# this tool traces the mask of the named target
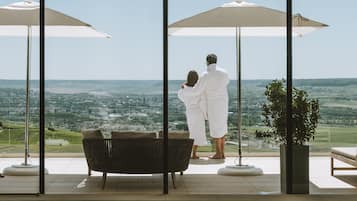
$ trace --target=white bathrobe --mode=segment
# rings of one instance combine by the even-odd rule
[[[185,87],[184,89],[180,89],[178,93],[178,96],[181,101],[185,104],[186,110],[186,115],[187,123],[190,135],[190,138],[194,139],[194,145],[202,146],[207,144],[207,141],[205,131],[205,119],[206,111],[203,110],[206,109],[206,105],[202,96],[199,95],[197,96],[188,95],[192,89],[192,87]]]
[[[228,130],[227,126],[228,116],[228,92],[227,88],[229,81],[228,75],[226,71],[216,66],[216,64],[212,64],[207,66],[207,71],[203,73],[198,82],[191,90],[187,91],[186,96],[201,96],[205,97],[207,106],[207,113],[209,124],[209,128],[211,137],[216,138],[220,138],[227,134]]]

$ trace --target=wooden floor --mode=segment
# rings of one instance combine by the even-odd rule
[[[49,194],[99,194],[104,195],[108,194],[129,195],[161,195],[162,191],[162,175],[131,176],[123,175],[117,176],[109,175],[106,186],[104,190],[101,189],[101,176],[73,175],[48,175],[46,179],[46,192]],[[268,174],[262,176],[246,177],[242,176],[238,177],[214,175],[195,174],[193,175],[185,175],[181,176],[177,175],[177,188],[174,190],[170,179],[169,182],[170,194],[175,195],[231,195],[235,194],[268,195],[280,194],[280,175]],[[12,177],[8,176],[0,180],[0,193],[35,193],[38,189],[38,177]],[[330,187],[326,188],[310,183],[310,194],[357,194],[357,175],[342,175],[335,178],[342,181],[349,187],[343,188],[338,186],[334,188]]]
[[[162,195],[162,175],[140,175],[110,174],[108,177],[106,188],[102,191],[100,173],[93,171],[93,176],[89,177],[86,174],[87,167],[85,159],[69,158],[62,158],[47,159],[46,167],[49,169],[50,174],[46,176],[46,195],[38,196],[0,196],[0,201],[7,200],[112,200],[249,200],[321,200],[326,201],[333,200],[352,201],[357,201],[357,175],[356,171],[347,171],[339,172],[334,176],[330,176],[329,171],[329,157],[312,157],[310,161],[310,193],[313,195],[297,196],[280,195],[279,158],[262,157],[264,158],[246,158],[244,162],[248,164],[253,164],[263,169],[265,175],[261,176],[246,177],[238,176],[223,176],[217,175],[217,170],[228,164],[232,164],[234,159],[228,158],[225,163],[214,163],[210,160],[192,161],[189,168],[182,177],[177,174],[177,189],[173,189],[170,177],[169,195]],[[38,189],[39,177],[12,177],[8,176],[4,178],[0,178],[0,193],[37,193]],[[8,159],[1,161],[0,168],[21,162],[21,159]]]
[[[0,196],[0,200],[3,201],[157,201],[166,201],[170,200],[175,201],[357,201],[357,195],[183,195],[144,195],[146,196],[138,195],[95,195],[97,196],[89,195],[52,195],[30,196]]]

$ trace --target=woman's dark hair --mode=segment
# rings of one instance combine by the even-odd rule
[[[189,72],[187,76],[187,80],[186,85],[190,87],[193,87],[197,82],[199,78],[199,76],[197,72],[192,70],[192,71]]]

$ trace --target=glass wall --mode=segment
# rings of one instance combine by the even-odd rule
[[[339,193],[356,193],[356,171],[350,170],[334,170],[334,176],[331,175],[331,161],[330,157],[331,153],[335,153],[335,148],[342,151],[336,155],[341,156],[340,160],[334,160],[333,167],[352,167],[351,164],[345,163],[349,153],[355,155],[357,147],[356,120],[356,78],[354,54],[357,49],[357,43],[354,37],[357,31],[354,21],[355,13],[353,10],[357,5],[354,1],[343,0],[334,5],[329,2],[319,0],[314,2],[303,0],[305,1],[294,1],[294,12],[328,25],[329,26],[313,32],[303,37],[294,39],[294,86],[307,92],[309,98],[318,100],[320,116],[314,137],[309,143],[310,147],[310,191],[312,194]],[[331,15],[332,12],[336,14]]]
[[[206,62],[207,55],[214,53],[218,58],[217,66],[225,70],[230,80],[228,86],[219,90],[228,92],[228,118],[227,122],[228,130],[225,136],[224,151],[225,159],[209,159],[215,155],[216,146],[215,139],[210,135],[214,132],[210,125],[214,125],[219,119],[214,120],[212,116],[219,115],[212,111],[211,103],[206,104],[202,110],[208,110],[209,112],[204,134],[190,133],[190,137],[195,139],[198,146],[197,153],[198,159],[191,159],[189,166],[182,176],[177,177],[180,186],[184,185],[189,187],[189,193],[220,194],[258,194],[265,193],[272,194],[280,192],[280,182],[279,145],[263,135],[270,129],[264,124],[263,111],[263,105],[268,102],[264,94],[266,87],[272,80],[285,78],[286,61],[285,57],[286,45],[285,31],[278,37],[266,37],[264,32],[257,33],[255,36],[249,35],[249,28],[241,27],[241,112],[238,108],[238,96],[237,55],[239,51],[239,39],[235,36],[240,27],[228,27],[234,16],[223,20],[226,11],[219,13],[221,9],[236,9],[235,5],[243,8],[252,4],[217,1],[177,1],[169,1],[169,20],[171,27],[169,41],[169,69],[170,89],[169,118],[170,132],[179,131],[189,131],[191,119],[195,112],[191,110],[196,100],[192,100],[191,92],[196,95],[195,88],[190,89],[190,79],[186,80],[192,70],[199,74],[198,87],[204,72],[211,71]],[[241,165],[251,165],[262,170],[264,174],[258,177],[242,177],[241,170],[225,168],[229,166],[239,166],[238,114],[241,113],[241,142],[242,160]],[[251,1],[254,3],[271,8],[285,11],[285,1]],[[212,100],[210,94],[214,87],[207,86],[200,95],[199,100]],[[195,120],[190,126],[196,133],[197,125],[199,120]],[[198,142],[201,138],[196,135],[205,135],[204,143]],[[221,105],[218,110],[225,110],[226,105]],[[280,15],[281,21],[285,21],[285,15]],[[184,89],[180,90],[182,83],[186,85]],[[209,17],[210,11],[215,17]],[[177,95],[181,93],[181,100]],[[246,24],[250,22],[237,22]],[[197,15],[204,12],[205,14]],[[285,30],[283,26],[281,30]]]
[[[19,1],[7,0],[0,2],[1,9],[0,12],[1,17],[0,24],[0,52],[1,56],[0,73],[0,175],[0,194],[30,194],[39,192],[39,170],[38,166],[39,162],[38,158],[39,146],[39,50],[38,30],[39,14],[39,4],[35,2],[29,3],[17,3]],[[24,14],[24,10],[35,8],[28,14]],[[3,16],[16,16],[16,21],[14,17],[5,17]],[[28,19],[31,14],[31,20]]]
[[[163,150],[156,135],[162,128],[162,1],[158,0],[152,1],[119,1],[115,0],[97,1],[82,0],[78,1],[61,1],[47,0],[47,7],[72,17],[75,21],[74,26],[81,25],[78,29],[58,31],[64,36],[46,38],[46,167],[49,171],[46,182],[46,193],[97,193],[108,192],[136,194],[141,193],[149,193],[160,194],[162,190],[162,177],[160,173],[162,165],[162,157],[155,149]],[[102,190],[103,172],[108,171],[105,187]],[[152,164],[147,163],[150,157],[154,160]],[[155,169],[151,169],[150,165],[157,165]],[[145,139],[132,139],[141,136]],[[88,173],[88,168],[93,169]],[[48,32],[52,29],[48,26]]]
[[[84,1],[59,1],[47,0],[46,20],[46,148],[46,193],[89,193],[161,194],[163,189],[162,174],[163,141],[162,136],[163,121],[162,48],[162,1]],[[259,26],[276,28],[276,25],[249,24],[249,20],[243,24],[247,27],[211,24],[223,22],[219,18],[206,16],[196,21],[186,20],[189,24],[169,30],[169,171],[169,188],[171,193],[182,194],[275,194],[284,189],[286,173],[285,160],[290,160],[279,145],[286,142],[285,134],[286,124],[286,36],[284,24],[287,16],[275,10],[286,11],[285,1],[270,1],[255,0],[251,2],[274,9],[265,19],[274,16],[282,25],[276,30],[267,29],[260,32]],[[309,190],[311,194],[338,193],[356,193],[354,161],[357,143],[354,92],[355,84],[352,60],[356,47],[352,10],[356,5],[350,1],[344,1],[338,5],[317,1],[312,3],[305,1],[294,2],[294,26],[303,26],[307,23],[307,28],[295,27],[293,43],[293,111],[294,144],[308,146],[309,154],[306,161],[293,165],[296,172],[304,173],[299,164],[310,164],[304,172],[309,172]],[[26,2],[0,8],[0,16],[11,14],[22,20],[3,16],[0,21],[0,53],[3,57],[0,72],[0,174],[0,193],[37,193],[39,188],[38,168],[39,136],[39,64],[38,15],[38,2]],[[249,3],[232,2],[222,5],[222,1],[169,1],[169,25],[210,9],[259,8]],[[227,72],[230,82],[219,91],[219,95],[225,97],[223,105],[213,112],[211,92],[206,88],[188,99],[181,96],[186,89],[194,91],[207,74],[217,70],[217,66],[207,65],[218,57],[217,65]],[[227,131],[222,138],[214,136],[214,124],[222,119],[211,117],[223,111],[222,118],[226,118]],[[250,165],[264,173],[256,177],[244,177],[240,170],[243,165]],[[191,109],[194,104],[200,112],[200,119],[192,122]],[[213,35],[206,34],[210,26],[218,26]],[[294,146],[293,162],[299,155],[298,146]],[[31,21],[29,16],[20,12],[27,9],[33,11]],[[192,70],[197,72],[198,78],[193,78],[187,74]],[[197,137],[199,132],[191,132],[200,123],[201,136]],[[200,27],[187,32],[182,28],[190,26]],[[2,2],[1,7],[15,2],[8,0]],[[258,20],[263,18],[258,14],[248,18]],[[191,151],[191,143],[199,147]],[[241,75],[236,71],[240,63]],[[213,83],[214,88],[220,84]]]

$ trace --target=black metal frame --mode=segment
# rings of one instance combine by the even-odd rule
[[[292,68],[293,62],[292,64],[293,59],[292,52],[292,0],[287,0],[287,9],[286,7],[287,13],[286,25],[287,33],[287,100],[286,104],[287,110],[286,109],[287,114],[286,115],[287,127],[286,132],[287,138],[286,161],[286,188],[287,186],[286,193],[288,194],[292,194],[292,178],[293,170],[292,159],[293,155],[292,144],[293,139],[292,132],[292,88],[293,84],[292,73]]]
[[[40,158],[40,171],[39,182],[40,184],[39,189],[39,193],[44,195],[45,191],[45,0],[40,0],[40,91],[40,116],[39,135],[40,139],[39,140],[40,150],[39,154]]]
[[[168,194],[168,0],[163,0],[163,148],[164,152],[163,157],[163,194]]]

